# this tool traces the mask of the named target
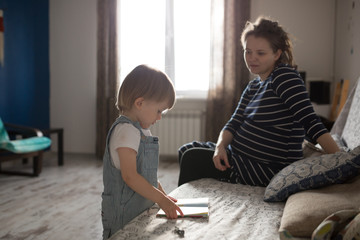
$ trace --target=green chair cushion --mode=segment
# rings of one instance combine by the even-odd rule
[[[52,140],[47,137],[31,137],[29,138],[16,140],[0,142],[0,148],[16,153],[24,153],[38,151],[43,150],[47,148],[51,145],[51,141]]]
[[[9,137],[7,133],[3,123],[0,117],[0,142],[10,141]]]

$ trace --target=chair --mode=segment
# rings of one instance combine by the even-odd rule
[[[334,96],[333,98],[329,120],[335,122],[341,111],[344,106],[348,96],[349,87],[350,81],[348,80],[341,80],[341,81],[337,83]]]
[[[331,131],[332,127],[343,108],[345,103],[348,96],[350,80],[342,80],[336,84],[336,86],[332,102],[331,107],[330,113],[328,118],[320,116],[319,116],[325,127],[330,131]]]
[[[15,175],[32,176],[39,176],[42,169],[42,165],[43,151],[48,148],[51,144],[51,140],[48,138],[43,136],[43,133],[39,130],[35,128],[28,127],[7,123],[3,123],[0,117],[0,173],[5,174]],[[13,171],[9,171],[3,170],[1,164],[2,162],[20,159],[26,160],[29,158],[33,158],[33,169],[32,173],[27,172]],[[21,139],[11,140],[9,135],[16,138],[16,136],[21,136]]]

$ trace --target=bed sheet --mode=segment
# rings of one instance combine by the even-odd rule
[[[249,240],[268,239],[279,239],[278,231],[285,203],[267,203],[263,201],[263,197],[265,188],[249,186],[238,184],[233,184],[222,182],[212,179],[202,179],[187,183],[177,188],[169,194],[176,198],[194,198],[209,197],[209,218],[182,218],[174,220],[169,220],[165,218],[156,218],[156,214],[159,208],[156,204],[151,208],[134,219],[121,230],[116,233],[110,238],[111,240],[130,239],[180,239],[181,237],[174,232],[175,227],[185,231],[185,235],[183,239],[245,239]]]

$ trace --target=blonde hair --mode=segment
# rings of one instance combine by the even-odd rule
[[[269,43],[274,53],[280,49],[282,52],[280,57],[276,63],[276,65],[281,63],[288,64],[295,67],[292,51],[292,44],[288,33],[277,22],[263,17],[259,17],[255,23],[247,22],[241,36],[241,42],[244,48],[246,39],[250,36],[259,37],[266,39]]]
[[[175,102],[175,91],[172,82],[166,74],[159,70],[146,65],[139,65],[132,70],[125,78],[122,83],[119,89],[117,99],[116,105],[121,114],[125,110],[130,110],[134,103],[137,98],[142,97],[146,100],[150,100],[160,102],[167,100],[168,102],[168,109],[170,109],[174,106]]]

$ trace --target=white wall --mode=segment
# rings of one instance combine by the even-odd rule
[[[284,27],[286,31],[290,33],[294,46],[294,55],[295,61],[298,66],[299,70],[305,70],[308,78],[318,78],[332,82],[334,77],[334,63],[335,9],[335,0],[270,0],[251,0],[251,21],[254,21],[260,15],[266,16],[278,21]]]
[[[65,152],[95,153],[95,129],[96,83],[96,43],[97,25],[96,0],[50,0],[50,79],[50,123],[51,127],[60,127],[64,128],[64,146]]]
[[[342,79],[346,79],[350,80],[350,88],[352,88],[360,76],[360,0],[337,0],[336,33],[335,63],[335,79],[339,80]]]

